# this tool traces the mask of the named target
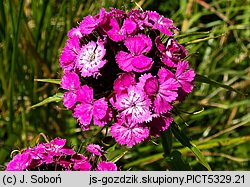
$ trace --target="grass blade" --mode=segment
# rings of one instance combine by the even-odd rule
[[[213,86],[221,87],[228,90],[235,92],[239,94],[244,95],[243,93],[229,86],[218,82],[202,75],[196,74],[195,81],[198,82],[205,83],[209,84]]]
[[[200,151],[188,138],[185,134],[178,126],[175,122],[173,122],[170,127],[172,131],[175,136],[182,144],[183,145],[189,148],[196,156],[201,164],[205,167],[210,171],[211,171],[211,169],[208,163],[205,158]]]
[[[61,80],[62,79],[34,79],[34,81],[40,82],[51,83],[56,84],[60,84]]]
[[[52,102],[60,102],[62,100],[63,94],[64,93],[58,93],[53,96],[49,97],[42,101],[36,104],[31,106],[30,109],[33,108],[39,107]]]

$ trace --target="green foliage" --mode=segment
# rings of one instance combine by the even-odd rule
[[[113,0],[97,1],[86,0],[80,1],[76,0],[62,1],[59,5],[58,1],[34,1],[23,0],[19,1],[0,1],[0,163],[4,168],[4,164],[10,160],[10,154],[12,150],[34,145],[37,136],[42,132],[50,138],[58,136],[65,138],[81,151],[81,147],[90,142],[103,142],[102,146],[107,150],[107,158],[114,161],[125,170],[210,170],[243,170],[249,170],[250,166],[250,103],[249,99],[250,87],[250,41],[250,0],[239,1],[235,0],[206,1],[200,0],[157,1],[149,0],[137,0],[137,6],[134,2]],[[67,37],[67,31],[78,24],[82,17],[88,14],[96,14],[100,7],[114,7],[128,10],[139,6],[145,10],[155,10],[167,17],[171,18],[180,30],[176,37],[189,51],[188,59],[192,68],[197,72],[195,89],[184,102],[175,104],[174,114],[175,122],[159,139],[138,145],[130,149],[116,145],[104,129],[96,128],[87,133],[83,133],[72,117],[71,113],[64,108],[61,101],[62,91],[59,85],[62,72],[59,66],[59,56]]]

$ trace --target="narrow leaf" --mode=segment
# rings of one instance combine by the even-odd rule
[[[34,79],[34,81],[40,82],[51,83],[56,84],[60,84],[60,81],[62,80],[58,79]]]
[[[239,94],[244,95],[243,93],[229,86],[218,82],[202,75],[196,74],[195,78],[196,82],[206,83],[211,85],[224,88],[228,90],[233,91]]]
[[[127,150],[123,152],[111,160],[111,162],[114,162],[115,163],[121,159],[128,151]]]
[[[172,133],[170,128],[169,128],[164,132],[163,132],[161,136],[162,144],[164,152],[164,156],[166,156],[170,155],[170,154],[172,150]]]
[[[172,171],[191,171],[191,167],[189,165],[182,157],[182,156],[181,152],[180,152],[176,150],[174,150],[170,155],[170,156],[165,158],[165,159],[170,166]]]
[[[208,163],[205,158],[197,147],[192,143],[191,142],[189,139],[185,134],[179,127],[175,122],[173,122],[170,127],[171,127],[172,131],[175,136],[180,142],[183,145],[189,148],[195,155],[198,159],[200,163],[210,171],[211,171],[211,169]]]
[[[206,150],[211,149],[217,147],[223,147],[232,145],[237,144],[241,144],[250,141],[250,136],[244,136],[242,137],[232,138],[218,139],[214,139],[204,144],[197,145],[197,147],[201,150]],[[125,169],[129,168],[133,166],[144,166],[151,163],[158,161],[164,158],[163,155],[162,151],[161,153],[159,153],[133,161],[126,164],[124,166]],[[190,151],[190,149],[186,147],[178,150],[183,154],[184,154]],[[176,146],[178,146],[179,147],[178,143]]]
[[[34,108],[45,105],[46,104],[53,102],[58,102],[62,100],[63,94],[64,93],[58,93],[53,96],[49,97],[42,101],[36,104],[31,106],[30,108]]]
[[[180,44],[185,44],[185,46],[192,44],[203,42],[208,40],[218,38],[222,36],[223,36],[223,34],[221,35],[210,37],[209,37],[198,39],[191,41],[183,43],[181,41]]]

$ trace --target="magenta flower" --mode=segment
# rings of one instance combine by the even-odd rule
[[[60,65],[65,71],[69,71],[73,69],[75,65],[75,60],[77,56],[79,51],[80,51],[80,45],[79,38],[77,37],[73,37],[68,39],[65,46],[62,51],[60,58]]]
[[[79,154],[75,154],[70,160],[73,164],[73,169],[77,171],[90,171],[92,167],[88,160],[88,158],[84,156]]]
[[[143,91],[134,86],[132,86],[128,88],[128,93],[123,95],[117,96],[117,100],[115,104],[115,106],[120,113],[119,116],[124,119],[130,121],[128,122],[139,123],[146,122],[151,120],[151,113],[149,108],[151,104],[150,100],[147,97]]]
[[[122,121],[118,121],[118,122],[113,124],[111,127],[110,132],[113,138],[121,145],[126,145],[129,147],[131,147],[141,142],[147,138],[148,138],[149,134],[149,130],[147,126],[144,124],[138,124],[132,123],[128,124],[126,123],[122,123]]]
[[[107,122],[102,120],[106,117],[108,110],[108,105],[106,101],[104,99],[106,98],[101,98],[95,101],[94,102],[93,89],[87,86],[88,85],[83,85],[77,92],[77,100],[81,103],[77,105],[76,106],[74,110],[74,116],[79,122],[83,130],[88,130],[90,126],[90,124],[93,118],[94,125],[95,124],[101,126],[102,126]]]
[[[115,163],[111,162],[109,162],[101,161],[100,163],[99,161],[98,167],[97,165],[96,171],[117,171],[117,167]]]
[[[132,34],[136,29],[136,27],[137,27],[135,22],[128,18],[124,20],[124,22],[121,28],[120,27],[117,19],[114,18],[110,18],[107,23],[101,27],[106,31],[106,32],[110,39],[116,42],[123,41],[128,34]]]
[[[82,155],[76,154],[72,148],[66,146],[66,139],[55,138],[55,139],[48,143],[40,143],[33,148],[28,148],[17,155],[7,164],[6,171],[13,171],[36,170],[60,170],[58,171],[72,170],[71,166],[75,165],[74,166],[75,170],[79,170],[80,166],[82,169],[84,164],[86,169],[88,164],[89,171],[91,169],[91,165],[88,163],[87,158]]]
[[[68,155],[72,155],[76,153],[75,152],[72,148],[66,147],[66,139],[62,139],[57,138],[53,139],[50,143],[46,144],[45,145],[47,148],[47,151],[52,153],[51,154],[51,155],[55,154],[56,156],[61,155],[61,153]],[[47,145],[49,146],[47,147],[46,145]]]
[[[164,16],[158,14],[157,12],[153,11],[154,12],[150,11],[145,12],[147,13],[149,21],[149,23],[153,22],[152,24],[152,28],[158,30],[164,34],[166,34],[168,36],[172,36],[173,34],[170,30],[170,29],[174,29],[176,28],[172,26],[173,22],[173,21],[169,19],[164,17]]]
[[[25,151],[23,152],[21,153],[23,154],[19,154],[15,155],[13,159],[9,162],[7,166],[6,171],[23,171],[27,169],[30,164],[32,160],[31,155],[30,156],[29,152]]]
[[[72,28],[72,29],[68,31],[68,37],[71,38],[77,37],[78,38],[82,38],[83,36],[81,32],[79,27],[75,27],[77,28]]]
[[[178,87],[178,86],[177,82],[173,79],[169,79],[163,83],[159,85],[159,88],[154,101],[153,105],[154,111],[158,114],[164,113],[171,109],[172,109],[172,105],[170,103],[176,99],[178,95],[177,93]]]
[[[134,74],[130,72],[131,73],[124,73],[119,76],[114,82],[114,90],[117,95],[119,95],[127,93],[127,90],[131,85],[135,85],[136,83],[135,78],[135,74]]]
[[[129,12],[113,8],[107,13],[103,7],[98,14],[94,16],[87,16],[81,21],[79,26],[71,29],[68,33],[69,40],[67,42],[60,59],[60,63],[65,72],[74,72],[75,75],[68,75],[63,77],[62,83],[62,87],[69,91],[64,94],[63,102],[65,106],[70,109],[84,131],[89,130],[91,122],[101,127],[114,120],[115,124],[111,126],[112,135],[119,144],[132,146],[146,139],[150,135],[158,137],[160,133],[166,130],[172,121],[172,116],[171,112],[174,102],[183,100],[187,94],[191,92],[194,86],[193,83],[195,74],[185,59],[188,54],[184,47],[175,40],[173,34],[177,28],[173,25],[173,21],[165,17],[154,11],[149,11],[133,10]],[[162,37],[167,39],[163,44]],[[130,144],[127,139],[132,140]],[[69,163],[62,161],[66,165]],[[142,134],[145,130],[145,136]]]
[[[175,75],[176,79],[178,82],[180,86],[186,93],[190,93],[192,91],[193,87],[193,81],[195,76],[195,72],[190,68],[189,70],[189,67],[188,62],[184,61],[178,63]]]
[[[139,85],[141,85],[140,87],[144,84],[143,88],[144,88],[145,93],[149,96],[153,96],[153,108],[157,115],[158,114],[164,113],[166,112],[172,108],[171,102],[175,100],[176,100],[177,96],[178,85],[177,81],[173,78],[168,78],[170,77],[168,74],[168,70],[164,68],[163,68],[159,70],[158,75],[159,79],[157,81],[157,78],[150,75],[145,75],[140,77],[140,81]]]
[[[75,104],[77,100],[77,95],[73,92],[69,91],[71,92],[65,92],[63,98],[63,105],[69,109],[73,107]]]
[[[133,71],[138,72],[143,72],[148,70],[152,67],[153,63],[152,59],[144,55],[144,53],[146,53],[150,51],[152,46],[152,42],[150,38],[143,34],[140,34],[135,36],[126,38],[124,43],[125,45],[128,49],[130,53],[123,51],[118,52],[116,56],[116,60],[120,69],[127,72]]]
[[[168,129],[168,128],[172,122],[173,120],[172,115],[170,113],[166,113],[164,114],[163,114],[159,117],[151,119],[153,120],[149,123],[150,129],[150,135],[158,137],[162,134],[161,133]]]
[[[73,91],[75,91],[80,88],[80,80],[78,75],[74,72],[65,72],[65,73],[62,78],[61,81],[61,87],[66,90]]]
[[[76,90],[80,88],[80,80],[77,74],[73,72],[65,72],[65,73],[62,78],[61,83],[61,87],[64,89],[68,90],[68,92],[65,92],[63,98],[63,104],[68,108],[72,108],[75,104],[77,100]]]
[[[80,23],[79,28],[82,34],[87,35],[85,34],[89,34],[102,24],[105,22],[106,18],[106,14],[107,14],[104,8],[101,8],[99,14],[98,14],[95,16],[91,16],[89,15],[84,18]]]
[[[148,16],[146,12],[141,12],[141,11],[137,9],[138,10],[130,10],[132,11],[128,12],[127,17],[128,17],[135,22],[137,26],[140,30],[144,30],[147,27],[152,27],[152,23],[151,25],[148,20]]]
[[[99,145],[93,144],[89,144],[86,146],[86,150],[91,153],[98,156],[102,156],[104,152],[104,151]]]
[[[161,59],[163,63],[170,67],[177,67],[177,63],[182,60],[186,57],[188,53],[187,52],[183,46],[177,43],[177,41],[172,38],[169,38],[167,42],[166,47],[162,43],[159,36],[155,39],[156,45],[161,54]]]
[[[99,75],[99,69],[103,67],[105,65],[106,61],[106,60],[102,58],[104,57],[106,53],[106,49],[105,49],[102,41],[98,39],[97,43],[92,41],[82,47],[76,60],[76,67],[79,68],[80,71],[82,76],[85,77],[93,76],[95,77]]]

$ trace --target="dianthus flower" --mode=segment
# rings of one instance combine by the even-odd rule
[[[62,52],[60,59],[60,64],[64,71],[63,79],[69,81],[61,85],[66,90],[63,100],[66,107],[72,111],[74,116],[84,131],[91,129],[91,123],[101,126],[107,125],[113,138],[120,144],[131,147],[153,136],[157,137],[168,128],[173,120],[171,111],[176,101],[183,101],[186,95],[191,92],[194,86],[194,80],[195,74],[194,70],[190,68],[186,58],[188,54],[184,46],[178,43],[174,36],[174,31],[178,29],[174,26],[173,21],[154,11],[148,11],[132,10],[128,12],[111,7],[109,12],[102,8],[98,14],[94,16],[87,16],[81,21],[79,25],[71,29],[68,33],[69,38]],[[73,73],[71,77],[68,72]],[[78,85],[78,78],[80,82]]]
[[[102,156],[104,152],[104,151],[99,145],[93,144],[88,144],[86,148],[87,151],[93,154],[98,156]]]
[[[93,89],[87,86],[87,85],[83,85],[77,92],[77,99],[80,103],[79,105],[78,103],[74,109],[74,114],[73,114],[78,120],[83,130],[88,130],[92,120],[93,119],[94,124],[101,126],[103,126],[106,122],[105,118],[107,114],[108,110],[108,105],[104,98],[101,98],[95,101],[94,102],[93,93]]]
[[[12,160],[7,164],[6,171],[48,171],[80,171],[103,170],[117,170],[117,166],[112,162],[106,162],[106,158],[102,156],[101,160],[97,164],[94,158],[94,162],[89,158],[81,154],[77,154],[71,147],[66,146],[66,139],[55,138],[55,139],[47,143],[40,143],[36,146],[32,148],[27,148],[20,153],[14,156]],[[97,147],[99,145],[94,145]]]
[[[100,68],[101,68],[105,65],[106,61],[106,60],[102,58],[105,56],[106,51],[105,49],[102,41],[98,41],[96,42],[92,41],[87,44],[83,46],[79,52],[79,53],[76,60],[76,67],[80,70],[81,74],[82,77],[97,76]]]
[[[145,124],[127,123],[123,123],[122,121],[118,121],[120,122],[114,123],[111,127],[110,132],[112,136],[118,143],[122,145],[126,145],[129,147],[131,147],[138,143],[139,143],[148,138],[149,134],[149,129]]]
[[[128,93],[126,94],[119,95],[117,96],[115,105],[116,109],[120,112],[119,116],[124,119],[126,119],[133,123],[140,123],[145,121],[149,121],[151,119],[151,115],[150,108],[151,103],[144,92],[136,87],[132,86],[128,88]]]
[[[80,51],[80,42],[78,37],[73,37],[68,39],[64,48],[61,54],[60,59],[60,66],[66,71],[70,71],[74,68],[75,64],[75,60],[77,56],[79,51]]]
[[[150,38],[145,35],[141,34],[131,37],[129,37],[125,40],[124,45],[128,48],[129,52],[121,51],[116,55],[116,60],[120,68],[124,71],[128,72],[132,71],[139,72],[143,72],[150,69],[152,67],[153,61],[152,59],[142,54],[150,51],[152,46],[152,42]]]
[[[64,89],[69,91],[67,92],[65,92],[63,97],[64,105],[65,106],[68,108],[72,108],[75,104],[77,100],[76,89],[77,91],[80,87],[80,82],[79,78],[77,74],[73,72],[66,72],[62,78],[61,83],[61,87]]]
[[[117,171],[117,166],[112,162],[107,162],[103,161],[99,163],[97,167],[96,171]]]

